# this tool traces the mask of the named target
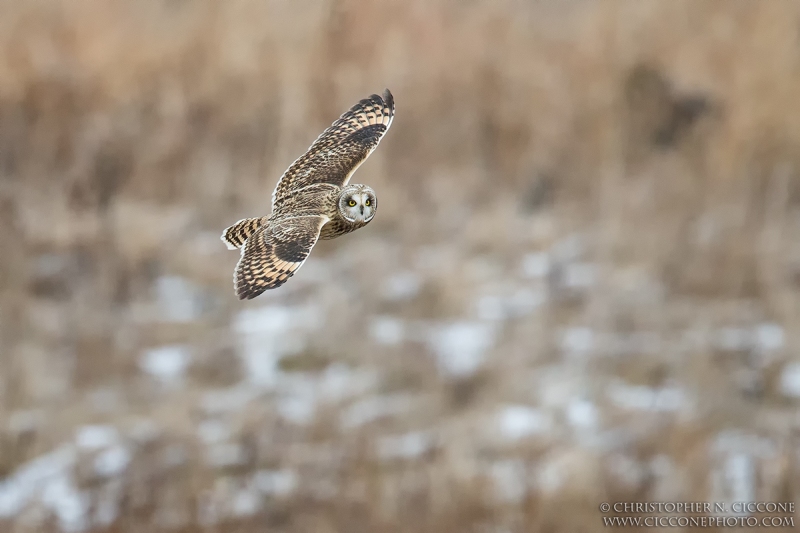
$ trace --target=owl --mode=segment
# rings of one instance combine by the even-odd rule
[[[266,291],[283,285],[303,264],[318,239],[333,239],[367,225],[373,218],[377,210],[377,198],[373,189],[365,185],[349,183],[351,176],[366,158],[373,152],[392,123],[394,112],[394,102],[392,94],[387,88],[381,96],[374,94],[360,101],[346,112],[316,139],[305,154],[292,163],[279,180],[272,196],[272,213],[268,216],[243,219],[226,229],[220,237],[229,249],[241,248],[241,255],[234,273],[234,287],[239,299],[252,299]]]

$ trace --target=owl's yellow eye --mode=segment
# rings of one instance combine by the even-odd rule
[[[348,205],[351,207],[357,206],[356,205],[356,201],[352,199],[348,201]]]
[[[369,206],[371,205],[371,201],[368,199],[366,200],[365,201],[365,206]]]

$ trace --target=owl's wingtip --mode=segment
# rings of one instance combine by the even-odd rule
[[[220,236],[220,240],[225,244],[227,249],[230,250],[235,250],[238,248],[230,242],[227,237],[227,231]]]
[[[265,291],[258,292],[250,290],[245,288],[241,288],[237,287],[236,290],[236,294],[239,300],[251,300]]]
[[[391,92],[388,88],[387,88],[385,88],[383,94],[383,99],[386,103],[388,105],[393,108],[394,102],[393,96]]]

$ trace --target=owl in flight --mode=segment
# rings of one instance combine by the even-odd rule
[[[241,256],[234,273],[234,286],[239,299],[252,299],[266,291],[281,286],[300,268],[318,239],[333,239],[362,227],[373,219],[377,208],[377,199],[374,190],[365,185],[348,183],[352,175],[364,160],[373,152],[392,123],[394,112],[393,96],[387,88],[381,96],[374,94],[359,102],[346,112],[318,137],[305,154],[292,163],[280,179],[272,195],[272,213],[268,216],[243,219],[226,229],[220,237],[229,249],[241,248]]]

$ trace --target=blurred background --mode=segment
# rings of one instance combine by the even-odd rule
[[[0,531],[541,532],[600,531],[602,501],[796,501],[800,490],[800,102],[800,2],[681,1],[386,1],[328,0],[317,2],[168,0],[135,2],[1,0],[0,5]],[[269,214],[270,195],[280,174],[333,120],[360,99],[389,87],[396,98],[396,120],[381,145],[353,179],[376,189],[381,210],[368,228],[317,246],[305,265],[287,285],[248,303],[236,300],[231,279],[238,256],[219,241],[221,230],[241,218]]]

